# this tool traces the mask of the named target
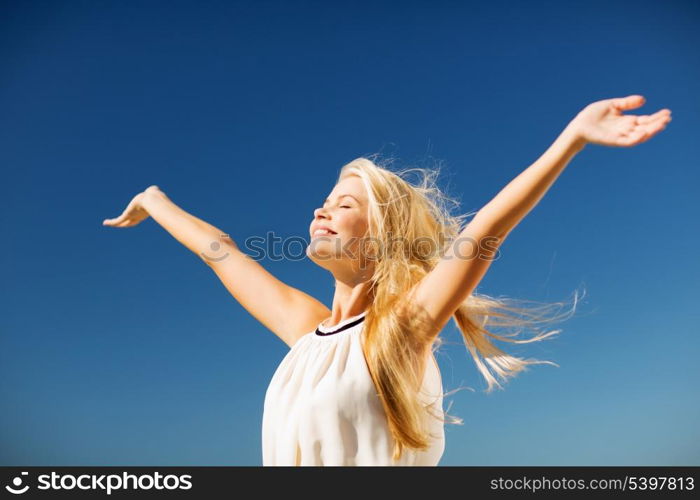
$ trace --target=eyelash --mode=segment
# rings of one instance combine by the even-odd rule
[[[351,206],[343,205],[344,206],[340,206],[340,208],[352,208]]]

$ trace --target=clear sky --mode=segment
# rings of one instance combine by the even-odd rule
[[[445,400],[451,414],[464,418],[464,426],[448,425],[444,465],[700,465],[700,332],[698,326],[698,159],[700,155],[700,4],[691,1],[373,2],[170,1],[166,2],[3,2],[0,11],[0,133],[2,264],[0,337],[0,465],[261,465],[261,413],[267,384],[289,348],[233,300],[211,269],[151,219],[132,229],[104,228],[101,220],[118,216],[134,195],[155,183],[182,208],[222,229],[238,242],[252,236],[307,237],[313,212],[329,194],[342,164],[378,152],[397,167],[442,165],[441,187],[461,201],[461,212],[476,211],[543,152],[582,107],[599,99],[641,94],[648,98],[641,115],[669,107],[674,119],[660,135],[632,149],[588,146],[568,167],[540,203],[510,235],[478,290],[489,295],[549,302],[570,300],[575,289],[586,288],[586,297],[558,337],[529,346],[503,346],[511,353],[558,363],[533,367],[490,395],[452,323],[442,333],[448,344],[438,355],[445,391],[470,386]],[[333,277],[307,259],[267,260],[261,262],[274,275],[331,305]]]

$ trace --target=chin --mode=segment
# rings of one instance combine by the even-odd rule
[[[335,257],[332,247],[327,245],[318,245],[314,246],[310,245],[306,249],[306,254],[309,259],[319,266],[327,270],[331,271],[336,268],[340,259]]]
[[[325,248],[321,245],[308,245],[306,249],[306,253],[307,257],[316,262],[319,263],[331,260],[333,259],[332,253],[329,248]]]

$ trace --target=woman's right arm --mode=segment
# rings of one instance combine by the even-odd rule
[[[176,239],[205,262],[216,274],[233,297],[253,316],[291,347],[303,335],[311,331],[322,321],[330,315],[330,310],[323,304],[309,295],[278,280],[258,263],[241,251],[233,240],[221,230],[185,211],[172,202],[157,186],[152,186],[135,197],[121,216],[115,219],[106,220],[104,224],[116,227],[129,227],[150,216]]]

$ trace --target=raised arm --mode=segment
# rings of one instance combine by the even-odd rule
[[[103,225],[115,227],[132,227],[150,216],[177,240],[203,260],[216,274],[230,293],[246,310],[291,347],[302,334],[309,332],[331,313],[329,309],[319,301],[303,292],[280,281],[238,248],[235,242],[220,229],[188,213],[174,203],[155,185],[134,197],[120,217],[104,220]]]
[[[590,143],[612,146],[631,146],[644,142],[664,128],[671,118],[668,108],[646,116],[623,115],[621,111],[639,107],[645,102],[642,96],[634,95],[624,98],[609,99],[593,103],[582,110],[567,126],[554,142],[538,160],[515,178],[478,212],[453,243],[439,262],[409,293],[410,303],[418,306],[434,320],[437,328],[433,335],[437,335],[462,302],[469,296],[484,276],[505,238],[541,199],[574,156]]]

